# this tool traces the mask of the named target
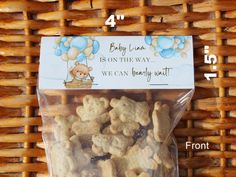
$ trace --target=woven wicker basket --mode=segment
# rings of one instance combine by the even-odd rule
[[[236,97],[236,78],[236,0],[230,0],[110,0],[0,0],[0,7],[0,177],[10,177],[48,176],[46,161],[41,135],[41,122],[36,95],[36,90],[40,37],[50,35],[145,35],[149,34],[156,35],[194,35],[196,84],[196,93],[188,110],[176,129],[175,133],[178,138],[179,154],[180,176],[193,177],[207,176],[214,177],[236,177],[236,140],[235,136],[236,132]],[[217,67],[218,77],[208,82],[202,75],[207,71],[212,71],[213,68],[205,64],[203,53],[204,45],[210,45],[210,52],[218,55],[218,62]],[[210,150],[200,151],[185,150],[185,144],[186,140],[197,142],[210,142]],[[126,18],[118,23],[116,28],[109,28],[103,24],[110,14],[124,14]],[[62,103],[66,103],[66,95],[61,94]]]

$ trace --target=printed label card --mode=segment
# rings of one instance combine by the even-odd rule
[[[171,89],[180,88],[178,89],[194,88],[193,44],[191,36],[109,36],[105,37],[76,36],[72,37],[43,37],[41,43],[39,82],[39,89],[158,89]]]

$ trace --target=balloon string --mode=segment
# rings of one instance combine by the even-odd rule
[[[86,57],[86,64],[88,67],[87,55]]]
[[[69,61],[67,59],[67,72],[66,81],[68,81],[68,76],[69,78],[68,71],[69,73],[68,64]]]
[[[90,72],[88,75],[91,81],[92,80],[93,82],[92,76],[91,78]],[[86,64],[88,68],[88,61],[86,56]]]

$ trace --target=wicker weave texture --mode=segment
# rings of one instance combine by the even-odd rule
[[[100,0],[0,0],[0,7],[0,177],[10,177],[48,176],[46,161],[41,135],[41,123],[36,94],[37,75],[39,62],[39,44],[41,36],[56,35],[145,35],[194,35],[195,61],[196,93],[188,110],[175,130],[175,134],[178,138],[180,174],[184,177],[198,177],[202,176],[217,177],[236,177],[236,118],[236,88],[236,8],[236,0],[230,0]],[[219,77],[209,82],[203,77],[203,73],[214,69],[204,63],[204,57],[203,53],[204,45],[210,45],[210,52],[218,56],[217,72]],[[197,142],[210,142],[210,150],[199,151],[185,150],[185,144],[186,140]],[[125,14],[125,21],[119,21],[116,28],[110,28],[104,25],[104,21],[112,14]],[[67,99],[61,94],[62,101]]]

